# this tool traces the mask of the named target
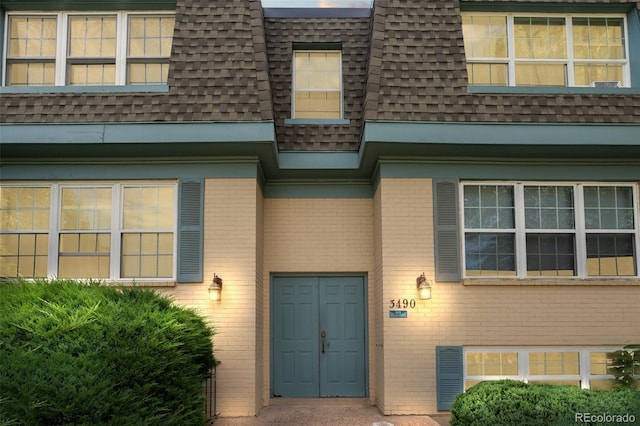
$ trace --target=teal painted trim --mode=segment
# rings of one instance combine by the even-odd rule
[[[464,393],[463,346],[436,346],[436,377],[437,411],[449,411],[457,395]]]
[[[4,56],[4,51],[5,39],[4,41],[5,33],[4,29],[5,23],[5,12],[0,3],[0,90],[5,80],[5,70],[4,63],[5,65]]]
[[[589,94],[624,95],[640,95],[640,87],[624,87],[612,88],[590,87],[576,87],[554,86],[467,86],[467,93],[486,94],[576,94]],[[633,77],[632,73],[632,85],[636,86]]]
[[[358,153],[354,152],[281,152],[279,155],[279,162],[280,168],[285,170],[289,169],[293,170],[298,169],[357,169],[359,165]]]
[[[640,10],[634,8],[627,13],[628,36],[629,49],[630,55],[629,60],[631,76],[631,84],[633,87],[640,88]]]
[[[178,223],[176,263],[177,267],[176,281],[180,283],[198,283],[203,281],[204,204],[204,179],[179,179],[178,208]]]
[[[112,123],[90,124],[0,124],[3,143],[45,143],[49,144],[58,143],[70,144],[75,143],[113,144],[124,143],[165,143],[188,142],[253,142],[258,141],[275,142],[275,131],[273,122],[221,122],[147,123]]]
[[[572,2],[568,3],[556,2],[524,2],[502,1],[461,1],[460,8],[462,12],[521,12],[552,13],[626,13],[633,5],[633,3],[576,3]]]
[[[3,164],[0,168],[0,174],[3,180],[25,180],[41,181],[48,180],[130,180],[143,179],[212,178],[259,178],[257,160],[251,161],[201,162],[149,162],[121,164],[110,162],[87,164],[66,162],[57,164],[53,163],[19,164]]]
[[[122,86],[8,86],[0,87],[0,94],[36,94],[79,93],[79,94],[86,93],[168,93],[169,89],[169,85],[124,85]]]
[[[120,10],[176,10],[176,0],[93,0],[89,1],[83,0],[2,0],[1,7],[6,10],[13,11],[19,10],[32,11],[62,11],[81,10],[85,11]]]
[[[264,194],[265,198],[290,198],[303,199],[307,198],[311,199],[316,198],[335,198],[339,199],[348,198],[371,198],[373,194],[372,187],[368,182],[358,183],[323,183],[301,182],[299,183],[270,183],[266,184]]]
[[[350,125],[350,120],[346,119],[285,119],[284,122],[285,125]]]
[[[568,145],[573,146],[598,145],[611,145],[613,140],[617,145],[640,146],[640,123],[626,124],[548,124],[526,123],[477,123],[415,122],[366,121],[362,142],[418,143],[459,144],[477,145],[481,144],[500,145],[517,145],[528,144],[536,146]]]
[[[427,161],[421,162],[382,162],[379,167],[381,179],[388,178],[421,178],[503,180],[546,180],[569,181],[640,181],[640,160],[633,162],[584,162],[580,163],[575,161],[550,163],[529,161],[481,162],[465,162],[453,161],[431,162]]]

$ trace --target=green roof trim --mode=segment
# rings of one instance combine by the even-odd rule
[[[168,93],[169,89],[169,85],[112,85],[110,86],[6,86],[0,87],[0,94],[50,94],[73,93]]]
[[[89,1],[83,0],[2,0],[0,7],[5,10],[12,11],[70,11],[74,10],[83,11],[140,10],[176,10],[176,0],[93,0]]]
[[[225,142],[255,142],[259,141],[270,142],[275,142],[275,129],[272,121],[255,122],[190,122],[186,123],[170,122],[103,123],[73,124],[35,124],[31,123],[19,124],[0,124],[0,133],[2,137],[3,144],[23,144],[40,143],[57,144],[89,143],[100,144],[147,143],[206,142],[210,143]]]
[[[634,3],[611,3],[565,2],[567,3],[555,2],[489,1],[460,1],[460,8],[462,12],[515,12],[550,13],[625,13],[633,7]]]
[[[222,175],[233,176],[232,169],[242,163],[254,164],[264,179],[268,194],[274,197],[300,196],[308,188],[321,183],[329,186],[316,186],[309,196],[328,194],[361,198],[367,191],[362,182],[373,184],[381,177],[450,177],[450,173],[467,177],[524,177],[545,179],[574,171],[576,178],[588,178],[590,169],[600,179],[640,179],[640,124],[583,123],[553,124],[525,123],[478,123],[366,121],[359,152],[278,151],[273,121],[258,122],[174,122],[63,124],[0,124],[2,147],[1,173],[4,179],[59,177],[69,178],[119,176],[123,177],[171,175],[176,167],[169,167],[170,172],[160,172],[160,164],[182,164],[181,177],[191,169],[196,177],[219,175],[199,164],[214,163]],[[305,182],[304,190],[296,185]]]
[[[476,145],[483,144],[520,146],[524,144],[539,146],[567,145],[574,146],[592,145],[611,146],[622,145],[640,147],[640,123],[626,124],[577,123],[563,124],[515,123],[404,122],[390,121],[369,121],[365,124],[363,140],[366,143],[378,142],[397,143]]]
[[[626,95],[636,95],[640,94],[640,87],[623,87],[613,88],[591,87],[576,87],[554,86],[467,86],[467,93],[490,94],[579,94],[596,94],[617,95],[621,96]]]

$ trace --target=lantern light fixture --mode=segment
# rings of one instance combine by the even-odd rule
[[[423,272],[416,280],[416,285],[418,292],[420,300],[426,300],[431,299],[431,287],[429,283],[426,278]]]
[[[210,300],[215,301],[220,301],[221,299],[221,294],[222,290],[223,282],[222,278],[221,278],[215,274],[214,273],[214,277],[210,286],[209,287],[209,294]]]

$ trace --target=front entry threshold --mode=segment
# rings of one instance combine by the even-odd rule
[[[330,407],[332,406],[337,407],[341,406],[352,407],[368,407],[374,405],[368,398],[295,398],[280,397],[276,398],[271,398],[269,402],[269,406],[278,407]]]

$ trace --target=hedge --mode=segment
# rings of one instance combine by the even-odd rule
[[[140,288],[115,288],[95,283],[83,284],[65,280],[31,282],[17,281],[0,283],[0,425],[196,425],[205,423],[202,394],[204,376],[215,363],[211,339],[213,331],[195,311],[176,306],[168,299],[152,291]]]
[[[500,425],[567,425],[586,424],[597,425],[620,424],[637,424],[640,420],[640,392],[630,391],[609,391],[580,389],[574,386],[558,385],[527,384],[522,382],[506,380],[481,382],[457,397],[451,408],[451,425],[495,426]]]

